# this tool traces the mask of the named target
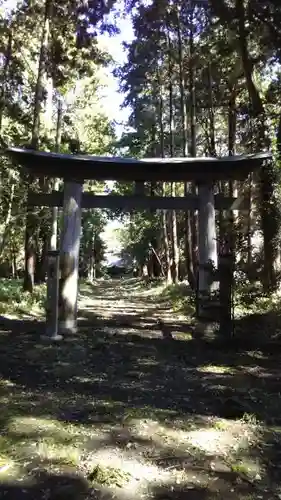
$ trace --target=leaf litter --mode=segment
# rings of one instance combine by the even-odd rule
[[[0,482],[25,484],[28,492],[30,476],[39,478],[44,474],[49,475],[43,490],[56,494],[49,485],[54,474],[67,477],[70,485],[74,474],[87,483],[86,496],[115,498],[158,498],[163,494],[175,498],[187,491],[191,498],[278,498],[276,472],[281,461],[278,401],[280,394],[275,382],[280,374],[277,358],[221,351],[209,345],[203,348],[189,339],[173,342],[163,338],[157,318],[163,314],[162,293],[134,288],[125,281],[116,289],[113,282],[90,284],[80,303],[81,316],[87,308],[87,320],[81,322],[81,329],[75,342],[45,347],[33,335],[10,336],[8,331],[2,331],[0,350],[2,376],[0,385],[3,411],[0,417],[4,439],[0,444]],[[186,329],[186,319],[169,309],[169,328],[180,332]]]

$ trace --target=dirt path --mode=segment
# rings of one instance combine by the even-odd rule
[[[108,326],[107,332],[110,334],[116,333],[123,334],[140,334],[144,337],[152,338],[171,337],[172,334],[176,339],[180,333],[190,335],[191,330],[186,317],[174,311],[171,302],[163,297],[164,286],[145,287],[142,281],[134,279],[126,280],[107,280],[98,282],[95,286],[92,286],[92,292],[89,296],[89,291],[86,287],[86,292],[81,291],[79,304],[80,318],[90,322],[94,321],[99,322],[104,327]]]
[[[80,297],[80,332],[73,341],[54,345],[43,344],[36,333],[27,334],[4,332],[0,335],[1,406],[0,421],[2,428],[0,443],[0,498],[4,498],[68,499],[77,498],[156,499],[268,499],[279,498],[279,467],[281,463],[279,358],[258,352],[235,353],[227,349],[222,351],[192,340],[186,320],[173,312],[158,289],[146,289],[136,280],[99,282],[94,287],[82,286]]]

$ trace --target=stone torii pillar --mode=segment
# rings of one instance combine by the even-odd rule
[[[75,333],[77,330],[77,310],[78,288],[79,258],[79,253],[81,233],[81,203],[83,187],[83,182],[79,181],[64,181],[63,223],[60,246],[60,275],[59,298],[59,331],[62,333]]]
[[[212,272],[212,265],[217,269],[218,262],[217,251],[216,230],[215,213],[214,192],[212,182],[200,182],[198,185],[199,209],[198,219],[199,233],[199,266],[198,289],[199,299],[198,310],[199,316],[204,317],[204,309],[200,305],[201,302],[200,297],[208,297],[214,288],[214,278]]]

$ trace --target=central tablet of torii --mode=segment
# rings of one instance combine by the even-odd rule
[[[119,208],[125,210],[148,209],[199,210],[199,293],[207,294],[211,287],[210,271],[207,264],[211,262],[217,267],[216,231],[215,226],[215,209],[234,210],[245,207],[244,199],[214,196],[213,183],[219,180],[245,180],[251,172],[259,168],[267,161],[271,159],[271,153],[265,153],[217,158],[156,158],[134,159],[110,157],[101,157],[82,155],[71,155],[36,151],[27,149],[9,148],[6,153],[33,175],[64,179],[64,193],[54,192],[49,194],[31,193],[28,201],[29,205],[48,206],[63,206],[63,226],[60,251],[61,284],[60,291],[60,332],[76,332],[77,321],[78,271],[81,228],[81,208]],[[107,180],[142,183],[149,181],[176,182],[195,182],[198,186],[198,195],[190,195],[183,197],[148,197],[140,193],[130,196],[99,196],[87,193],[82,194],[84,181],[88,179],[97,180]]]

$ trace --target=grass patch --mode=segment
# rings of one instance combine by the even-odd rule
[[[240,286],[236,285],[234,298],[235,310],[235,316],[239,318],[252,315],[258,315],[279,314],[281,307],[281,290],[277,290],[277,291],[268,295],[264,293],[261,285],[258,281],[257,283],[247,283]],[[280,325],[281,327],[281,320]]]
[[[22,280],[10,279],[0,279],[0,314],[14,317],[19,319],[28,318],[40,318],[45,316],[46,295],[47,289],[46,284],[35,285],[32,294],[23,291],[23,284]],[[84,280],[80,280],[79,285],[81,296],[85,296],[90,297],[93,292],[91,285]]]
[[[235,335],[238,337],[247,336],[247,340],[251,340],[254,348],[255,342],[266,342],[270,340],[278,341],[281,337],[281,290],[269,295],[265,295],[259,283],[249,283],[242,286],[237,285],[234,289],[234,303]],[[180,283],[177,285],[170,285],[165,287],[160,294],[160,298],[167,303],[171,304],[174,312],[179,313],[187,317],[188,320],[192,325],[196,307],[195,295],[186,284]]]
[[[20,318],[25,316],[34,317],[41,317],[44,313],[44,309],[46,293],[46,285],[35,285],[33,295],[28,292],[23,292],[22,287],[22,280],[10,279],[0,279],[0,314],[5,315],[15,316]]]
[[[170,302],[171,302],[173,310],[176,312],[184,313],[188,316],[192,316],[195,311],[195,303],[193,294],[188,286],[183,283],[175,285],[169,285],[165,287],[160,296],[162,298]]]
[[[130,481],[131,478],[131,474],[123,470],[111,467],[107,467],[100,465],[96,465],[93,470],[89,473],[88,478],[91,482],[93,482],[110,487],[114,486],[120,488]]]
[[[199,371],[203,373],[223,374],[230,374],[234,373],[233,367],[227,366],[209,365],[199,366],[198,371]]]
[[[143,420],[156,420],[159,418],[168,419],[173,418],[174,413],[173,409],[157,409],[150,405],[146,405],[139,408],[138,407],[134,408],[127,408],[122,417],[123,422],[127,423],[131,421],[136,419]]]
[[[50,462],[48,463],[57,462],[61,464],[77,466],[79,463],[80,455],[80,451],[77,447],[65,444],[57,443],[56,439],[49,437],[41,439],[36,443],[36,453],[40,458],[40,460]]]
[[[260,465],[257,461],[250,460],[246,458],[245,459],[239,460],[235,463],[231,463],[231,470],[236,473],[240,476],[243,476],[256,481],[260,481],[262,478],[262,473]]]
[[[257,426],[258,424],[258,422],[256,416],[254,414],[244,413],[243,418],[243,420],[244,422],[253,426]]]
[[[247,465],[242,462],[234,464],[233,465],[232,463],[231,468],[233,472],[237,472],[239,474],[243,474],[247,475],[249,470]]]
[[[213,425],[214,429],[221,431],[226,431],[229,427],[229,423],[225,420],[220,419],[220,420],[215,421]]]
[[[11,461],[18,464],[26,466],[30,463],[47,463],[50,465],[54,463],[77,466],[80,458],[80,449],[85,437],[80,435],[79,429],[69,425],[64,425],[53,420],[30,417],[17,417],[13,416],[13,412],[6,412],[5,418],[6,420],[5,432],[0,438],[0,456],[5,463]]]
[[[247,498],[225,473],[224,483],[229,482],[220,493],[220,465],[229,464],[228,470],[244,475],[247,469],[262,475],[262,482],[266,473],[269,483],[273,476],[270,469],[281,463],[276,435],[272,446],[273,429],[280,428],[280,360],[266,355],[217,349],[211,345],[201,345],[191,342],[179,342],[178,346],[184,355],[158,338],[142,338],[140,328],[138,342],[123,335],[122,340],[106,332],[101,321],[98,328],[92,327],[81,331],[75,342],[46,345],[29,335],[0,337],[0,394],[2,435],[0,441],[0,481],[9,474],[25,483],[39,471],[53,471],[62,475],[69,470],[84,478],[90,488],[103,492],[110,487],[130,490],[130,498],[139,498],[134,489],[136,484],[158,484],[162,481],[173,486],[173,470],[180,469],[187,483],[192,486],[194,476],[207,489],[216,483],[219,496],[209,495],[210,500],[221,498],[228,500]],[[107,310],[122,297],[124,312],[140,297],[148,308],[153,300],[152,314],[159,315],[164,301],[175,301],[174,309],[187,311],[192,302],[186,286],[168,287],[158,297],[153,289],[147,297],[138,289],[126,295],[112,282],[95,284],[96,295],[101,296]],[[82,291],[90,303],[93,287],[83,284]],[[232,487],[236,496],[227,496]],[[252,498],[258,498],[256,491]]]

